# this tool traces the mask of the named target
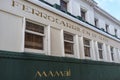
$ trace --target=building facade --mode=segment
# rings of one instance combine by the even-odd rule
[[[99,7],[98,7],[96,2],[92,0],[1,0],[0,3],[0,25],[1,23],[0,30],[0,50],[6,51],[21,52],[31,52],[37,54],[65,57],[69,57],[81,59],[88,59],[98,61],[111,62],[120,63],[120,34],[119,36],[120,30],[120,22]]]

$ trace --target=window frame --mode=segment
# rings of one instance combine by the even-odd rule
[[[103,50],[103,43],[98,42],[98,49],[99,59],[102,60],[104,59]],[[100,52],[101,50],[102,52],[101,56],[102,54],[102,58],[101,59]],[[99,43],[101,46],[101,48],[99,48]]]
[[[74,57],[75,51],[74,50],[75,46],[73,45],[75,45],[74,34],[72,34],[68,32],[64,31],[63,34],[64,34],[63,38],[64,36],[63,40],[64,38],[64,54],[67,56]],[[72,54],[70,53],[66,53],[65,50],[65,43],[69,43],[72,44],[72,48],[71,52],[74,52]],[[70,35],[73,37],[73,41],[67,40],[65,40],[65,34]]]
[[[87,15],[87,10],[83,8],[80,8],[80,11],[82,20],[86,21]],[[84,14],[84,16],[82,16],[82,11]]]
[[[61,10],[66,11],[68,11],[68,2],[70,1],[66,0],[60,0],[60,2]]]
[[[47,48],[46,44],[48,44],[44,42],[46,42],[46,25],[40,23],[35,21],[30,20],[26,19],[28,20],[25,20],[25,25],[24,38],[24,51],[26,52],[30,52],[37,53],[46,54],[45,51],[46,46]],[[39,49],[29,48],[25,47],[25,41],[26,43],[25,38],[25,34],[27,33],[40,36],[43,37],[43,44],[42,42],[43,46],[43,49]],[[26,27],[28,26],[26,26],[27,22],[41,26],[44,28],[44,33],[43,34],[41,33],[30,30],[26,30],[28,29]]]
[[[90,59],[91,57],[91,40],[87,38],[83,38],[84,50],[84,55],[86,59]],[[89,48],[89,55],[87,57],[85,51],[85,47],[88,48]],[[89,41],[89,45],[85,44],[84,40],[88,40]]]
[[[105,24],[105,30],[108,34],[109,32],[109,24]]]
[[[118,29],[117,31],[116,27],[114,30],[115,34],[116,37],[117,35]]]
[[[111,60],[114,61],[115,60],[114,55],[115,54],[114,51],[114,47],[111,46],[110,48],[111,54]]]
[[[99,27],[99,20],[96,18],[94,18],[95,27]]]

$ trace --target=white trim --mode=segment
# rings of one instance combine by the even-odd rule
[[[44,25],[44,26],[43,25],[43,24],[37,22],[33,20],[25,19],[25,25],[24,23],[25,28],[24,33],[24,51],[27,52],[39,53],[44,54],[42,53],[47,54],[48,48],[49,47],[48,44],[47,37],[48,39],[47,35],[48,37],[48,32],[47,28],[49,28]],[[26,32],[37,35],[42,36],[43,36],[43,50],[41,50],[30,48],[25,48],[25,32]],[[32,23],[35,24],[41,25],[44,27],[44,31],[43,35],[42,33],[40,33],[29,30],[26,29],[26,23],[27,21]]]
[[[108,58],[107,53],[108,55],[107,51],[107,47],[105,43],[103,43],[103,55],[104,61],[107,61],[107,56]]]
[[[22,52],[26,51],[24,50],[25,42],[25,35],[26,23],[26,18],[24,16],[23,21],[23,26],[22,35],[23,33],[22,37],[23,35],[22,40],[22,47],[21,45]]]
[[[46,9],[59,15],[68,19],[70,19],[70,20],[75,22],[81,25],[83,25],[83,26],[95,31],[96,32],[97,32],[110,38],[120,42],[120,40],[102,31],[90,26],[91,25],[87,24],[86,23],[72,17],[67,14],[64,13],[54,8],[49,6],[50,5],[44,4],[44,3],[37,0],[26,0],[37,5]]]
[[[117,48],[114,48],[114,62],[118,63],[116,62],[118,62],[118,58],[117,55],[118,57],[117,52]]]
[[[95,49],[95,41],[93,40],[91,40],[91,58],[94,60],[96,60]]]
[[[81,11],[82,13],[82,11],[85,12],[85,19],[83,20],[88,21],[88,9],[80,5],[80,16],[82,17]]]
[[[61,30],[61,44],[62,54],[63,58],[65,56],[64,43],[64,32],[62,28]]]
[[[115,58],[114,56],[115,52],[114,51],[114,47],[113,46],[110,46],[110,58],[111,56],[110,60],[111,62],[115,62]],[[112,52],[111,51],[111,47],[113,48],[113,52]],[[112,53],[113,53],[113,58],[114,60],[112,60]]]
[[[45,36],[46,35],[38,32],[37,32],[29,30],[25,30],[25,32],[30,33],[41,36]]]
[[[111,57],[110,45],[107,45],[107,51],[108,49],[107,54],[107,58],[108,60],[106,61],[111,62],[112,62]]]
[[[64,31],[63,34],[63,38],[64,36],[64,34],[68,34],[73,36],[72,39],[73,37],[73,41],[66,40],[64,39],[64,42],[67,42],[73,44],[73,54],[69,54],[65,53],[65,47],[64,46],[66,45],[64,44],[63,48],[64,47],[64,52],[65,56],[70,57],[77,57],[76,54],[78,52],[75,51],[76,49],[75,45],[76,47],[75,40],[76,42],[75,35],[74,34]]]
[[[97,48],[98,52],[98,60],[101,61],[105,61],[104,48],[104,47],[103,43],[99,42],[97,42],[97,46],[98,50]],[[103,59],[100,58],[100,55],[99,50],[103,51],[102,52]],[[98,46],[98,44],[101,44],[102,45],[102,49],[101,50]]]
[[[45,54],[45,51],[44,50],[40,50],[28,48],[24,48],[24,51],[27,52],[37,53],[41,54]]]
[[[48,26],[43,26],[44,28],[44,34],[46,36],[43,36],[44,41],[43,39],[44,42],[42,43],[44,43],[43,46],[44,44],[43,48],[44,46],[43,51],[46,53],[43,53],[47,55],[48,53],[47,54],[48,48],[48,39],[47,41],[48,37]]]
[[[84,47],[83,45],[84,48],[83,49],[86,47],[90,49],[90,57],[86,56],[85,55],[85,50],[84,53],[85,59],[92,59],[92,40],[89,39],[84,37],[83,39],[83,43]],[[88,40],[90,43],[89,45],[84,44],[84,39]]]
[[[50,55],[51,55],[51,31],[50,24],[47,28],[47,54]]]
[[[95,41],[95,51],[96,55],[95,53],[96,57],[96,61],[97,59],[99,62],[99,58],[98,47],[98,43],[99,42]]]
[[[118,61],[120,64],[120,49],[118,49]]]
[[[81,59],[85,59],[84,50],[84,48],[83,37],[79,37],[79,54]]]
[[[68,42],[74,44],[74,41],[64,40],[64,42]]]
[[[79,59],[80,57],[79,53],[80,55],[79,51],[80,53],[79,47],[80,47],[79,43],[79,39],[78,35],[75,35],[75,39],[74,37],[75,41],[74,39],[75,43],[75,48],[74,46],[75,50],[74,48],[75,52],[75,57]]]

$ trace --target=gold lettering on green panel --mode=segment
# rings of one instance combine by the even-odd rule
[[[69,69],[65,71],[51,71],[53,70],[47,71],[37,71],[35,75],[35,78],[40,77],[70,77],[71,75],[71,70]]]
[[[54,77],[54,75],[52,71],[49,71],[48,74],[48,76]]]

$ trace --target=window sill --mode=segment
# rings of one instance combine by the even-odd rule
[[[73,54],[65,54],[66,57],[75,57],[75,55]]]
[[[40,54],[45,54],[45,51],[43,50],[39,50],[35,49],[25,48],[24,51],[25,52],[35,53]]]

